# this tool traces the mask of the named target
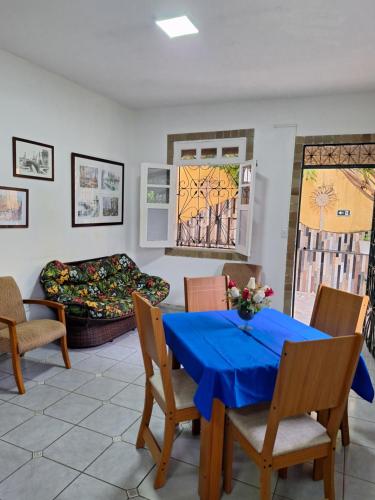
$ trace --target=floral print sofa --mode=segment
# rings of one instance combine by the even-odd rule
[[[157,304],[166,298],[169,292],[169,284],[159,277],[151,276],[141,272],[135,263],[125,253],[90,260],[70,263],[65,263],[55,260],[48,263],[43,269],[40,276],[40,281],[47,298],[62,303],[66,306],[66,312],[68,336],[68,343],[70,347],[88,347],[102,344],[134,328],[135,322],[131,293],[136,290],[146,296],[153,305]]]

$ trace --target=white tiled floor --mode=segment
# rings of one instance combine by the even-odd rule
[[[119,500],[127,498],[157,500],[189,500],[198,498],[197,489],[199,454],[199,439],[192,436],[189,423],[177,429],[170,467],[169,479],[165,487],[157,491],[153,489],[154,466],[148,450],[136,450],[135,444],[143,403],[143,391],[144,377],[137,334],[132,332],[100,348],[70,351],[73,367],[70,371],[64,369],[58,346],[52,345],[28,353],[23,361],[27,393],[23,397],[17,394],[8,355],[0,355],[0,500]],[[375,500],[375,405],[371,405],[352,393],[349,405],[351,444],[346,450],[339,446],[336,463],[336,498],[342,500]],[[312,463],[290,469],[287,480],[281,480],[274,476],[273,485],[274,499],[312,500],[324,498],[322,483],[311,481]],[[257,468],[237,448],[234,466],[234,488],[231,496],[223,494],[223,498],[238,500],[259,499]],[[164,432],[160,409],[156,407],[151,424],[156,437],[160,438]],[[364,356],[374,379],[375,361],[365,349]]]

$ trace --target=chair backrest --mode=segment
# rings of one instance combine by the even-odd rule
[[[235,281],[238,288],[245,288],[250,278],[253,276],[258,284],[261,280],[261,276],[262,266],[258,265],[243,263],[225,263],[223,267],[222,274],[223,275],[229,276],[230,279]]]
[[[335,438],[343,414],[363,343],[363,336],[359,335],[348,336],[311,341],[295,342],[286,341],[284,345],[269,415],[263,451],[272,453],[275,438],[279,422],[284,418],[304,414],[311,411],[331,410],[328,423],[327,430],[331,438]]]
[[[4,277],[0,277],[0,316],[5,316],[15,320],[18,324],[26,321],[26,316],[21,294],[19,289],[14,279],[8,275]],[[0,322],[0,330],[8,327],[6,324]]]
[[[152,306],[150,302],[138,292],[133,292],[132,295],[138,332],[139,336],[147,379],[154,375],[153,361],[157,365],[160,370],[166,402],[167,406],[175,408],[175,403],[173,391],[167,350],[161,312],[159,308]]]
[[[366,315],[369,300],[368,296],[362,296],[328,287],[324,285],[320,285],[317,293],[311,318],[310,325],[334,337],[340,336],[351,335],[357,333],[362,333],[363,325]]]
[[[228,278],[225,276],[214,276],[210,277],[184,278],[185,302],[185,310],[188,312],[200,312],[229,309],[228,284]]]

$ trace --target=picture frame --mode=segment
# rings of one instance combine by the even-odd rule
[[[0,186],[0,228],[29,228],[29,190],[25,189],[10,187]]]
[[[13,176],[16,177],[29,178],[48,181],[54,181],[54,146],[17,137],[12,137],[13,159]]]
[[[72,204],[72,227],[115,225],[122,225],[124,204],[123,196],[124,190],[124,163],[76,153],[71,153],[71,160]]]

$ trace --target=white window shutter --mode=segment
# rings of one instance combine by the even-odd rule
[[[141,170],[140,199],[140,247],[147,247],[162,248],[176,245],[176,200],[177,168],[173,165],[169,165],[149,163],[141,163]]]
[[[251,252],[252,226],[254,201],[256,164],[255,159],[242,164],[240,164],[238,200],[237,219],[236,242],[236,251],[241,254],[249,257]]]

